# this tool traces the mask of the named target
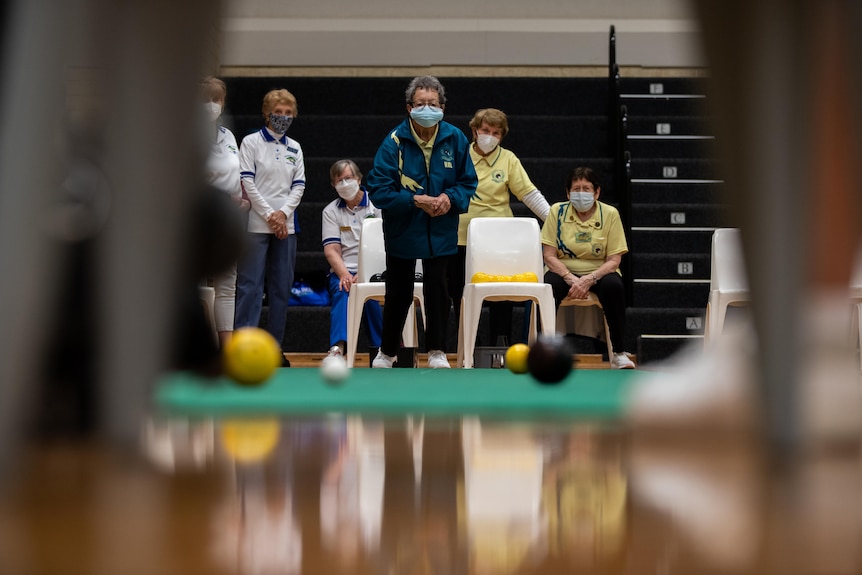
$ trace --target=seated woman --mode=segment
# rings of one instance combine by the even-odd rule
[[[596,176],[592,168],[578,167],[569,174],[567,189],[569,200],[553,204],[542,228],[543,260],[548,269],[543,280],[552,286],[557,309],[564,299],[586,299],[590,291],[594,292],[602,306],[608,325],[614,351],[610,361],[612,367],[618,369],[633,369],[635,365],[624,352],[625,306],[624,288],[619,269],[622,255],[628,251],[625,235],[617,208],[598,201],[601,190]]]

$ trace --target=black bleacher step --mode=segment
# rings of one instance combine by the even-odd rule
[[[709,79],[705,77],[622,77],[620,80],[620,89],[622,94],[652,94],[657,88],[650,88],[654,85],[661,85],[662,94],[706,94],[708,91],[708,85]]]
[[[641,280],[635,279],[633,289],[633,306],[638,307],[667,308],[687,308],[706,307],[709,291],[709,281],[700,281],[702,282],[679,280]]]
[[[294,277],[297,281],[304,278],[313,278],[318,281],[320,277],[324,277],[328,271],[329,265],[324,256],[322,248],[316,250],[302,251],[297,251],[294,270],[295,270]]]
[[[723,182],[715,181],[700,183],[687,182],[680,180],[661,179],[656,181],[644,182],[633,181],[631,187],[633,202],[637,204],[663,204],[686,203],[698,204],[719,203],[724,200],[722,192]]]
[[[681,203],[646,204],[636,203],[631,206],[631,226],[636,227],[725,227],[721,225],[729,220],[729,206],[724,204],[704,203]]]
[[[654,336],[651,334],[646,334],[638,336],[636,345],[638,366],[646,366],[667,360],[672,360],[679,352],[692,346],[701,346],[703,341],[701,336]]]
[[[707,114],[706,99],[703,95],[666,95],[662,96],[645,94],[626,94],[621,97],[621,105],[626,107],[627,113],[630,118],[636,117],[641,118],[659,116],[669,117],[680,116],[698,116]]]
[[[705,307],[682,308],[634,307],[626,309],[626,330],[634,334],[647,333],[666,335],[702,335],[705,312]]]
[[[580,166],[586,166],[594,169],[601,185],[601,200],[612,203],[618,202],[613,183],[613,160],[607,157],[593,158],[580,158],[574,157],[566,159],[554,158],[549,159],[526,157],[520,157],[523,166],[533,183],[544,195],[550,204],[567,200],[565,189],[567,184],[566,180],[573,168]]]
[[[608,147],[607,134],[607,116],[569,116],[563,117],[530,115],[513,118],[509,124],[510,132],[503,141],[503,146],[513,151],[517,155],[552,158],[589,157],[598,153],[605,154]],[[373,157],[381,144],[392,130],[404,119],[404,115],[368,116],[302,115],[291,126],[289,134],[303,146],[305,156]],[[260,119],[259,115],[233,117],[235,135],[239,141],[246,134],[255,132],[261,128]],[[445,120],[457,127],[470,139],[472,134],[468,124],[472,116],[447,116]]]
[[[643,279],[710,279],[710,255],[701,253],[665,254],[644,253],[634,252],[629,255],[632,266],[631,273],[634,278]]]
[[[715,157],[715,140],[710,136],[673,136],[651,135],[630,135],[627,139],[627,146],[632,158],[692,158]]]
[[[719,161],[707,158],[676,158],[672,157],[654,158],[642,158],[632,157],[631,166],[631,180],[649,179],[670,180],[716,180],[723,172]]]
[[[633,228],[630,240],[630,252],[637,253],[669,254],[710,253],[712,237],[714,230],[709,228],[696,229],[686,228]]]
[[[715,131],[715,126],[711,118],[703,116],[666,116],[642,117],[628,115],[628,134],[657,135],[713,135]]]
[[[492,107],[501,109],[511,116],[533,115],[538,109],[549,115],[600,115],[606,113],[608,88],[607,78],[514,77],[456,78],[439,76],[447,97],[446,114],[472,115],[479,108]],[[291,91],[297,99],[300,116],[307,114],[340,114],[344,115],[395,114],[405,110],[405,90],[412,76],[396,77],[248,77],[223,78],[227,85],[227,112],[252,114],[260,111],[264,95],[271,89],[285,88]]]

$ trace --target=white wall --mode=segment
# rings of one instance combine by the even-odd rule
[[[668,67],[705,67],[699,44],[699,28],[687,0],[440,0],[434,1],[374,0],[369,2],[336,0],[225,0],[222,43],[222,66],[240,67],[253,66],[299,67],[310,66],[596,66],[608,64],[608,27],[615,25],[617,32],[617,57],[621,66]]]

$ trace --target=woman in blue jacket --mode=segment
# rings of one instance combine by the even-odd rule
[[[411,81],[405,93],[408,117],[387,135],[376,154],[373,167],[366,180],[372,203],[383,211],[387,268],[382,344],[371,366],[379,368],[391,367],[396,360],[402,330],[411,304],[416,260],[422,259],[426,321],[426,346],[428,350],[428,366],[434,368],[450,368],[445,352],[450,305],[447,283],[448,260],[457,253],[459,215],[466,211],[477,186],[477,177],[469,152],[469,141],[461,130],[442,120],[446,94],[442,85],[434,76],[418,76]]]

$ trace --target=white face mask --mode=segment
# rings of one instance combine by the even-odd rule
[[[594,195],[592,192],[580,191],[569,192],[569,199],[574,208],[579,212],[586,212],[590,210],[595,202]]]
[[[488,134],[478,134],[476,140],[477,147],[484,153],[487,154],[494,150],[498,146],[500,139]]]
[[[354,198],[357,194],[359,190],[359,182],[355,179],[346,179],[339,181],[335,184],[335,188],[338,194],[343,200],[348,201]]]
[[[221,114],[222,110],[222,106],[216,102],[207,102],[203,104],[206,117],[210,122],[214,122],[218,119]]]

